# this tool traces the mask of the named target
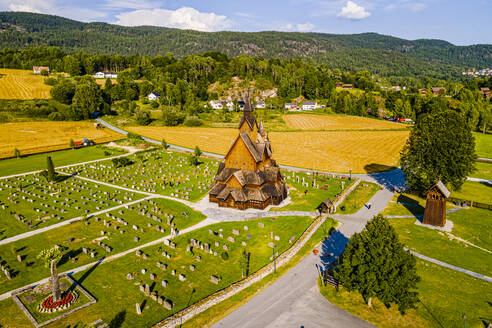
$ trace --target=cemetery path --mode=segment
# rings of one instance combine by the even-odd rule
[[[372,327],[372,325],[332,304],[320,294],[317,285],[320,271],[331,262],[326,260],[326,254],[330,253],[330,260],[342,253],[350,236],[362,230],[367,222],[375,215],[380,212],[393,197],[393,193],[386,189],[377,192],[370,201],[372,204],[371,208],[364,207],[352,215],[334,215],[333,217],[342,222],[343,226],[333,233],[330,238],[318,247],[319,255],[311,254],[256,296],[235,311],[211,327],[215,328],[230,327],[250,328],[257,327]]]
[[[110,262],[132,253],[143,248],[160,244],[167,239],[171,239],[172,235],[168,235],[163,237],[127,250],[101,259],[97,261],[83,265],[79,267],[58,274],[61,275],[70,275],[84,271],[94,266]],[[0,301],[4,300],[10,297],[20,291],[34,287],[40,284],[43,284],[48,282],[50,278],[48,277],[38,281],[5,293],[0,295]],[[182,229],[178,234],[184,234],[207,226],[213,224],[217,223],[217,221],[208,218],[192,226]]]
[[[103,161],[110,160],[116,158],[124,157],[129,156],[135,153],[135,151],[130,151],[127,153],[110,157],[107,157],[99,159],[83,162],[56,167],[55,169],[59,169],[68,168],[76,166],[85,164],[89,164]],[[34,171],[21,173],[5,176],[0,176],[0,180],[2,179],[6,179],[16,177],[39,173],[43,171],[44,170],[36,170],[38,171]]]
[[[470,177],[467,177],[467,180],[470,181],[482,183],[487,184],[492,184],[492,180],[483,179]]]
[[[144,198],[129,202],[113,207],[95,212],[82,216],[77,217],[55,224],[49,226],[24,233],[0,240],[0,246],[3,245],[30,237],[54,229],[67,225],[74,223],[83,219],[86,217],[91,217],[122,208],[123,207],[141,202],[145,200],[155,198],[154,196],[148,196]]]

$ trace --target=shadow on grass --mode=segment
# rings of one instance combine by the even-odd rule
[[[349,240],[345,235],[338,230],[333,229],[329,237],[323,241],[320,256],[321,263],[323,264],[323,270],[329,270],[330,275],[336,263],[337,258],[342,255]]]
[[[124,310],[120,312],[110,321],[109,326],[111,328],[120,328],[123,324],[125,320],[126,315],[126,311]]]
[[[421,206],[418,201],[415,200],[403,194],[400,194],[397,199],[397,202],[404,206],[410,213],[420,220],[421,220],[421,218],[424,213],[425,207]]]
[[[99,265],[104,259],[104,257],[101,259],[97,262],[89,269],[85,272],[81,278],[77,280],[71,274],[71,278],[76,282],[69,288],[69,291],[75,290],[76,284],[81,285],[87,278]]]
[[[422,304],[425,309],[436,322],[437,323],[439,327],[444,328],[446,328],[443,325],[437,318],[430,310],[422,301],[423,300],[419,300],[421,304]]]

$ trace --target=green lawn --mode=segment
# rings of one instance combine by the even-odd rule
[[[474,133],[475,141],[476,145],[475,149],[478,157],[487,158],[492,158],[492,134]]]
[[[164,214],[174,215],[174,222],[179,230],[197,223],[205,218],[203,214],[195,212],[186,206],[170,200],[162,199],[154,199],[140,203],[141,209],[152,215],[157,214],[163,222],[159,223],[144,215],[138,214],[139,204],[133,205],[133,209],[124,209],[111,212],[112,216],[125,220],[127,225],[105,215],[101,215],[87,220],[88,226],[85,221],[80,221],[24,239],[15,242],[0,246],[0,258],[8,264],[12,271],[17,273],[13,279],[7,280],[4,274],[0,275],[0,293],[37,281],[47,276],[49,272],[36,257],[39,252],[56,244],[64,247],[63,253],[65,257],[59,262],[59,273],[83,265],[163,237],[170,234],[170,229]],[[108,253],[95,242],[99,240],[112,248],[112,252]],[[83,246],[97,252],[94,258],[82,252]],[[69,254],[78,259],[76,264],[67,258]],[[17,255],[21,255],[25,261],[21,263],[16,260]],[[163,228],[164,232],[155,230],[157,225]],[[112,224],[108,227],[104,225],[104,221]],[[138,242],[134,241],[135,236],[139,238]],[[135,224],[138,230],[133,229]],[[105,232],[103,236],[101,231]]]
[[[105,157],[123,154],[124,152],[119,150],[101,146],[96,146],[70,150],[65,150],[41,154],[32,155],[20,158],[0,160],[0,176],[3,176],[46,169],[46,157],[51,156],[55,166],[63,166],[88,161],[104,158]],[[109,155],[105,155],[106,151]]]
[[[278,208],[276,207],[272,208],[272,211],[286,211],[290,210],[305,211],[315,211],[319,204],[329,198],[333,201],[338,194],[349,186],[351,182],[345,179],[341,179],[333,178],[321,175],[316,175],[309,173],[283,171],[289,190],[289,196],[291,199],[291,203],[286,206]],[[319,187],[320,188],[313,187],[314,180]],[[307,186],[303,185],[303,178]],[[297,182],[297,178],[299,178],[299,182]]]
[[[355,213],[365,205],[375,194],[381,187],[377,184],[361,181],[359,185],[352,191],[338,207],[337,212],[341,214],[351,214]],[[341,210],[343,206],[346,210]]]
[[[117,206],[124,203],[139,199],[146,196],[127,191],[116,190],[106,186],[92,183],[73,178],[64,177],[64,180],[53,184],[48,183],[40,174],[16,177],[0,180],[0,240],[32,229],[28,225],[32,224],[33,229],[37,229],[90,213]]]
[[[490,276],[492,275],[492,254],[480,249],[468,245],[455,239],[446,233],[413,224],[417,221],[414,217],[408,219],[389,219],[389,221],[396,231],[402,243],[410,249],[422,254],[456,266],[461,267],[479,273]],[[449,214],[448,219],[452,221],[456,218],[456,227],[452,232],[453,235],[457,236],[477,245],[492,250],[490,246],[492,239],[489,233],[489,228],[492,224],[492,213],[487,210],[474,209],[470,210],[462,210],[455,213]]]
[[[204,196],[208,191],[215,178],[219,162],[211,159],[201,158],[201,164],[197,166],[193,166],[189,162],[191,155],[177,152],[166,151],[161,149],[156,149],[135,154],[128,157],[131,162],[129,166],[115,168],[111,161],[102,161],[97,163],[80,165],[64,169],[63,172],[68,173],[78,172],[79,175],[90,178],[138,190],[161,194],[173,197],[195,201]]]
[[[418,288],[420,302],[417,305],[416,309],[407,311],[407,315],[400,315],[395,305],[387,309],[379,300],[373,300],[373,308],[368,308],[358,292],[348,292],[342,288],[337,292],[333,286],[320,286],[320,291],[330,302],[355,315],[381,328],[406,327],[452,327],[459,328],[463,327],[462,314],[466,313],[466,327],[484,328],[491,322],[490,309],[490,297],[492,290],[491,283],[417,259],[417,272],[421,279]]]
[[[476,178],[491,180],[492,180],[492,163],[475,162],[476,171],[471,174],[470,176]]]
[[[269,262],[273,251],[267,244],[272,241],[276,243],[279,254],[293,245],[287,241],[294,235],[297,239],[314,219],[306,217],[283,217],[272,220],[268,218],[243,222],[229,222],[216,224],[175,238],[176,249],[163,245],[155,246],[142,250],[150,257],[147,259],[131,254],[119,259],[99,266],[93,270],[77,274],[73,277],[98,300],[96,304],[73,314],[69,318],[58,321],[51,327],[64,327],[79,322],[88,324],[100,318],[109,323],[119,313],[125,311],[124,327],[139,327],[150,326],[177,311],[241,279],[241,267],[239,259],[245,249],[250,254],[249,269],[251,274]],[[140,282],[151,285],[153,291],[175,303],[172,311],[167,310],[139,290]],[[193,255],[185,250],[191,237],[205,243],[210,243],[213,250],[218,252],[217,257],[195,247]],[[136,302],[144,305],[142,316],[138,316],[135,311]],[[13,325],[18,324],[9,318],[0,318],[0,324]],[[227,261],[220,256],[224,251],[222,247],[225,243],[229,248]],[[11,308],[9,301],[0,303],[0,312]],[[210,275],[215,275],[221,278],[219,284],[210,283]],[[158,260],[168,265],[166,270],[156,267]],[[270,239],[271,230],[281,238],[277,241]],[[209,233],[209,229],[223,234],[224,238]],[[127,273],[134,273],[135,279],[130,280],[126,279]],[[155,273],[158,277],[153,282],[149,277],[149,273]],[[182,273],[187,279],[181,283],[177,276]],[[164,251],[171,255],[171,260],[161,255]],[[166,288],[160,284],[164,279],[169,283]],[[227,240],[231,235],[236,239],[234,243]],[[239,230],[239,236],[233,234],[232,229]],[[196,271],[190,271],[190,265],[195,265]],[[258,226],[259,221],[264,224],[264,229]],[[242,241],[247,242],[247,246],[241,246]],[[140,273],[143,268],[148,271],[144,274]],[[196,260],[197,255],[201,256],[201,261]],[[171,270],[176,270],[176,275],[172,275]],[[215,246],[216,241],[220,243],[220,247]],[[248,231],[244,230],[244,226],[248,226]],[[15,314],[11,317],[17,318]]]
[[[479,182],[466,181],[462,186],[459,191],[453,191],[450,196],[453,197],[472,201],[485,203],[488,204],[492,204],[492,184],[479,183]]]

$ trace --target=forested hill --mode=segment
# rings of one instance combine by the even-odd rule
[[[413,41],[372,33],[345,35],[314,33],[274,32],[202,32],[149,26],[137,27],[126,27],[102,23],[84,23],[56,16],[17,12],[0,12],[0,48],[22,48],[34,46],[56,46],[69,53],[83,51],[94,54],[147,55],[153,56],[171,51],[176,57],[213,51],[219,51],[231,56],[243,55],[284,58],[305,58],[335,68],[347,70],[366,70],[383,75],[424,75],[442,78],[459,75],[461,69],[492,67],[492,45],[456,46],[443,40],[417,40]]]

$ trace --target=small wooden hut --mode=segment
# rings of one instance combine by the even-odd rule
[[[238,126],[239,133],[225,157],[225,161],[220,164],[214,184],[209,193],[209,200],[218,204],[222,207],[230,207],[238,209],[256,208],[263,209],[271,204],[276,205],[283,201],[287,196],[287,187],[283,176],[278,165],[271,157],[273,152],[270,141],[261,122],[259,124],[253,114],[254,110],[248,98],[243,110],[243,115]]]
[[[425,211],[423,219],[423,223],[443,227],[446,222],[446,199],[450,196],[450,192],[442,182],[439,180],[427,191]]]
[[[331,213],[335,211],[335,208],[333,202],[328,198],[320,204],[317,208],[317,210],[321,213]]]

